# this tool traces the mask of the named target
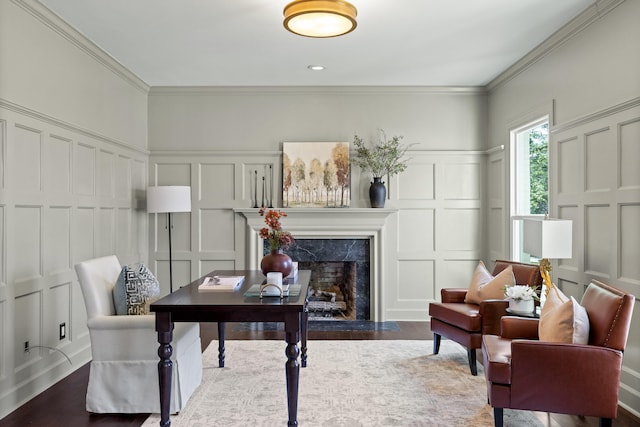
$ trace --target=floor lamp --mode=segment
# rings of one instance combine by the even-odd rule
[[[191,190],[189,186],[157,186],[147,188],[147,211],[150,213],[167,213],[167,219],[169,254],[170,293],[173,293],[172,272],[172,238],[171,240],[172,231],[171,214],[178,212],[191,212]]]
[[[551,278],[551,264],[549,259],[567,259],[572,258],[572,221],[559,219],[545,218],[528,218],[523,220],[523,251],[535,257],[539,258],[540,270],[546,289],[545,297],[553,285]]]

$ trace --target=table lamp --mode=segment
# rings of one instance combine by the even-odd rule
[[[540,272],[546,287],[545,297],[553,285],[550,273],[552,268],[549,259],[565,259],[572,258],[572,221],[559,219],[545,218],[528,218],[523,220],[523,251],[535,257],[539,258]]]
[[[167,213],[168,220],[167,225],[168,230],[170,286],[170,292],[173,293],[172,276],[172,248],[171,231],[172,227],[171,220],[171,213],[180,212],[191,212],[191,191],[190,186],[157,186],[147,188],[147,211],[150,213]]]

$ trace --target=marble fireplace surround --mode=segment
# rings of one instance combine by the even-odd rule
[[[373,321],[381,321],[383,304],[381,286],[384,270],[385,228],[387,218],[398,211],[396,209],[350,208],[273,208],[286,212],[288,216],[282,220],[283,229],[292,233],[294,238],[315,239],[358,239],[369,238],[370,244],[370,318]],[[247,230],[246,247],[246,264],[248,268],[258,268],[263,255],[263,242],[258,233],[261,228],[265,226],[264,218],[259,215],[259,209],[254,208],[248,209],[234,209],[234,212],[245,218]]]

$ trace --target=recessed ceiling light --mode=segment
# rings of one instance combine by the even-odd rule
[[[325,69],[325,67],[321,65],[309,65],[307,68],[314,71],[320,71]]]

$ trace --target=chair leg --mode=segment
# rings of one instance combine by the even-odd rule
[[[441,341],[441,335],[437,334],[434,333],[433,352],[433,354],[438,354],[439,352],[440,345]]]
[[[601,427],[612,427],[612,419],[610,418],[600,418],[599,425]]]
[[[476,354],[476,350],[474,349],[468,349],[468,360],[471,373],[473,376],[477,376],[477,371]]]
[[[497,427],[503,427],[503,408],[494,408],[494,426]]]

